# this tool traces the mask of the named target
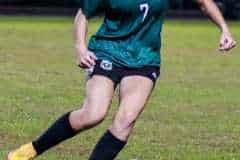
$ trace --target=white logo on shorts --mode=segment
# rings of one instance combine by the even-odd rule
[[[101,68],[108,71],[111,71],[113,68],[112,62],[111,62],[107,60],[102,60],[101,64],[100,65]]]
[[[152,75],[154,79],[157,79],[158,77],[156,72],[153,72]]]

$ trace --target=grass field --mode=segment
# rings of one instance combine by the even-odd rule
[[[163,35],[163,55],[162,76],[146,109],[138,121],[133,135],[130,140],[128,146],[116,160],[240,160],[240,68],[240,48],[236,48],[228,55],[221,54],[217,51],[219,35],[219,31],[209,21],[179,21],[167,21]],[[8,150],[33,139],[60,115],[79,106],[84,96],[84,84],[85,74],[75,66],[72,33],[72,18],[56,17],[49,18],[45,17],[8,17],[0,16],[0,25],[0,160],[4,159]],[[112,116],[116,110],[116,97],[107,120],[97,128],[86,132],[50,151],[38,160],[86,160],[97,140],[111,122]],[[240,40],[240,22],[231,22],[231,26],[236,39]],[[94,19],[90,24],[90,34],[95,32],[101,20]]]

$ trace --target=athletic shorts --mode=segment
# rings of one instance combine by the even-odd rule
[[[148,66],[141,68],[134,68],[120,67],[115,65],[111,62],[107,60],[97,60],[96,63],[96,65],[90,69],[88,69],[88,78],[90,78],[94,75],[100,75],[108,78],[112,80],[116,86],[120,83],[123,78],[130,76],[142,76],[148,78],[153,81],[154,85],[160,75],[160,68],[158,67]]]

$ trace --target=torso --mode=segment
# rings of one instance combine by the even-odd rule
[[[90,50],[94,51],[100,59],[105,59],[109,60],[118,65],[134,68],[138,68],[146,66],[155,66],[160,67],[160,56],[161,40],[160,35],[162,27],[164,17],[167,7],[168,0],[129,0],[125,1],[121,0],[105,0],[105,18],[103,24],[96,35],[91,38],[89,45]]]

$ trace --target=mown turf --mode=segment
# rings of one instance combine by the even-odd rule
[[[155,91],[145,111],[137,122],[135,130],[126,148],[117,159],[122,160],[235,160],[240,159],[240,83],[239,79],[240,73],[240,49],[236,48],[228,55],[222,54],[217,51],[219,35],[219,31],[209,21],[180,21],[167,21],[163,35],[163,60],[161,80],[156,87]],[[0,21],[0,159],[4,159],[7,151],[33,139],[61,114],[78,107],[81,103],[84,95],[84,84],[85,74],[75,66],[72,32],[72,18],[56,17],[7,17],[1,16]],[[87,159],[89,153],[100,136],[111,122],[111,118],[116,109],[116,97],[107,120],[97,128],[86,132],[52,150],[38,160],[82,160]],[[236,38],[240,40],[240,22],[232,22],[231,27]],[[90,34],[97,30],[100,20],[95,19],[90,24]]]

